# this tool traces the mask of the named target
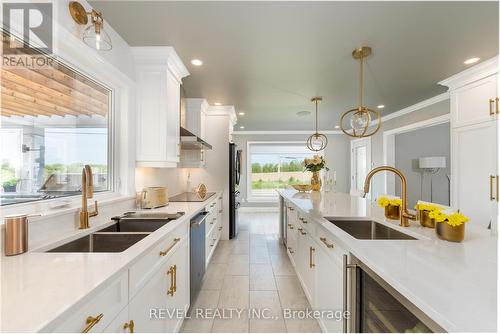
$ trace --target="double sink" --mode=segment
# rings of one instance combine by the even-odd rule
[[[181,217],[185,213],[179,212],[174,214],[164,213],[134,212],[128,212],[120,216],[111,218],[116,222],[105,228],[47,251],[48,252],[122,252],[150,234],[168,223]]]
[[[370,240],[417,240],[416,238],[374,221],[370,220],[336,220],[329,217],[325,218],[333,224],[352,236],[357,239]]]

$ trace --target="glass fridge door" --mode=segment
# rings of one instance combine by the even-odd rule
[[[357,296],[356,300],[357,312],[356,311],[357,332],[364,333],[429,333],[433,331],[421,321],[370,275],[362,269],[358,269],[357,276]]]

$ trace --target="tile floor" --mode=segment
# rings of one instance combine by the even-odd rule
[[[191,319],[186,319],[182,328],[182,332],[308,332],[321,332],[320,328],[316,320],[297,320],[283,319],[283,309],[304,309],[310,307],[296,275],[283,246],[278,239],[278,213],[240,213],[240,231],[237,239],[220,242],[207,269],[202,289],[199,294],[191,309]],[[212,312],[219,309],[221,317],[203,317],[194,313],[205,310]],[[248,310],[259,310],[263,310],[268,319],[260,319],[248,315]],[[233,316],[228,315],[233,309]],[[227,312],[224,318],[222,312]],[[237,312],[243,310],[239,316]]]

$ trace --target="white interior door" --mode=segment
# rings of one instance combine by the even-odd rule
[[[371,161],[371,138],[362,138],[362,139],[351,140],[351,194],[355,195],[359,195],[363,194],[363,189],[366,176],[370,170],[372,166]]]

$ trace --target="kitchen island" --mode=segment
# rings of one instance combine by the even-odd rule
[[[278,191],[281,198],[282,212],[282,221],[295,215],[297,220],[283,227],[289,234],[299,230],[298,239],[307,233],[309,238],[314,238],[316,243],[310,247],[312,252],[318,251],[318,246],[328,245],[326,249],[343,249],[349,257],[358,259],[432,321],[444,330],[452,332],[472,331],[497,332],[497,237],[488,230],[483,230],[474,226],[474,222],[469,222],[466,227],[465,240],[461,243],[455,243],[439,240],[432,229],[422,227],[418,222],[411,222],[411,227],[400,227],[399,222],[385,219],[383,210],[369,200],[343,193],[325,192],[304,193],[288,189]],[[331,222],[339,220],[372,220],[413,237],[416,240],[364,240],[355,238]],[[314,288],[307,287],[307,274],[302,274],[301,282],[313,307],[320,303],[321,295],[326,294],[318,284],[322,277],[316,277]],[[295,240],[289,235],[288,253],[300,277],[300,250],[295,249]],[[328,284],[334,285],[336,281],[341,281],[343,277],[333,277]],[[318,270],[320,266],[311,262],[310,266]],[[311,253],[309,262],[315,257]]]

